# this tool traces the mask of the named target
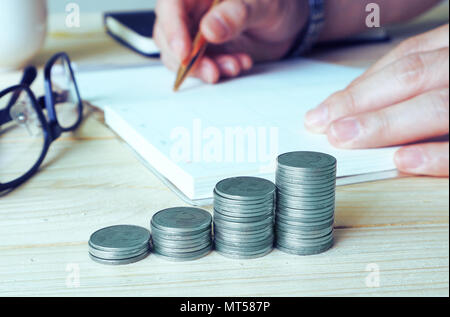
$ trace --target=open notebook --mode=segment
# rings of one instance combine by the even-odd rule
[[[106,123],[136,151],[148,165],[186,196],[192,204],[211,199],[214,185],[222,179],[234,176],[258,176],[273,180],[277,155],[288,151],[307,150],[324,152],[335,156],[338,161],[338,185],[391,177],[397,175],[393,161],[394,148],[362,150],[338,150],[329,145],[325,136],[311,134],[303,128],[303,117],[306,112],[317,105],[333,92],[344,87],[362,72],[362,70],[306,60],[295,60],[257,66],[251,74],[216,85],[206,85],[195,79],[188,79],[179,93],[173,93],[172,88],[175,75],[160,65],[147,67],[79,73],[77,77],[83,98],[104,109]]]

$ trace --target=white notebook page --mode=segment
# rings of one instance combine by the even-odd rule
[[[212,196],[212,190],[216,182],[229,176],[250,175],[273,179],[276,155],[290,151],[307,150],[324,152],[335,156],[338,161],[338,177],[346,177],[346,183],[350,182],[348,176],[367,174],[394,170],[393,156],[396,148],[360,150],[342,150],[334,148],[329,144],[325,136],[312,134],[306,131],[303,125],[303,119],[306,112],[317,105],[333,92],[343,88],[360,74],[363,70],[304,60],[295,60],[258,66],[251,74],[215,85],[206,85],[195,79],[189,79],[178,94],[171,91],[175,75],[161,66],[114,70],[77,74],[81,93],[83,98],[104,109],[107,124],[114,130],[155,169],[177,187],[190,199],[204,199]],[[240,134],[242,144],[236,137]],[[257,152],[256,159],[251,153]]]

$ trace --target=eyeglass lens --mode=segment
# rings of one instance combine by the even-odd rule
[[[51,79],[53,94],[55,97],[55,109],[58,123],[63,128],[70,129],[76,124],[79,118],[78,108],[79,110],[79,101],[74,82],[68,61],[65,58],[61,57],[53,64],[51,71]]]
[[[30,95],[24,90],[19,88],[11,92],[0,98],[0,110],[7,109],[12,120],[0,126],[0,183],[7,183],[16,180],[28,172],[35,164],[39,159],[43,151],[45,141],[42,126],[37,113],[33,106]]]

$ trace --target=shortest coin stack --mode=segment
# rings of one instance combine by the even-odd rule
[[[274,236],[274,227],[275,185],[271,182],[264,179],[252,177],[237,177],[223,180],[216,185],[214,192],[214,233],[215,247],[216,251],[229,258],[247,259],[261,257],[271,252],[273,248]]]
[[[150,252],[150,232],[146,229],[141,227],[129,225],[117,225],[99,230],[92,234],[89,241],[89,252],[91,259],[102,264],[117,265],[121,265],[133,263],[141,260],[148,256]]]
[[[206,211],[201,209],[185,207],[178,207],[162,210],[155,214],[151,221],[151,229],[152,233],[153,249],[156,254],[168,260],[175,261],[189,261],[198,259],[208,254],[212,248],[212,216]]]
[[[282,251],[293,254],[302,255],[309,255],[321,253],[332,247],[333,243],[333,234],[335,203],[336,169],[337,163],[335,158],[327,154],[312,152],[291,152],[279,156],[276,175],[277,195],[276,226],[276,247]]]

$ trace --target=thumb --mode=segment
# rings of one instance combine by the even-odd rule
[[[207,41],[216,44],[221,44],[230,40],[238,36],[249,27],[259,24],[267,18],[267,16],[273,13],[274,4],[277,1],[271,0],[226,0],[221,3],[208,12],[202,20],[200,26],[200,28]]]

